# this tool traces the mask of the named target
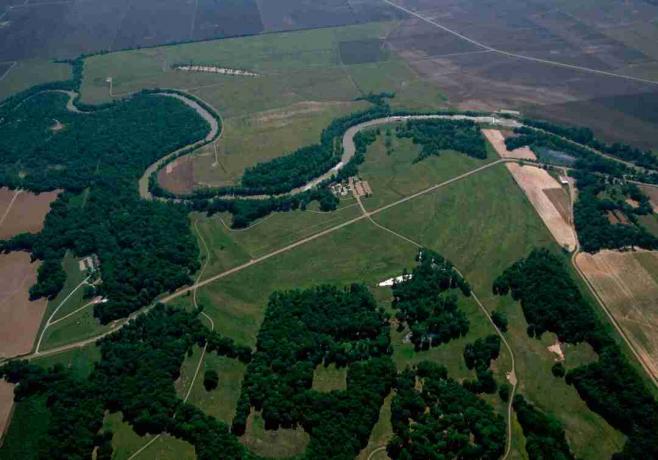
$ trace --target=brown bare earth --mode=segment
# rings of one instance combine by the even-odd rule
[[[515,180],[524,192],[555,239],[560,245],[570,250],[574,250],[576,246],[576,241],[575,234],[568,220],[564,218],[562,214],[547,195],[546,191],[557,189],[562,192],[560,184],[545,170],[534,166],[522,166],[515,163],[507,163],[506,165]],[[551,195],[557,192],[549,192]]]
[[[609,223],[613,224],[617,224],[620,223],[620,219],[617,216],[613,211],[608,211],[606,215]]]
[[[2,443],[2,439],[7,428],[10,417],[13,409],[14,385],[7,382],[4,379],[0,381],[0,446]]]
[[[654,212],[658,213],[658,187],[640,185],[639,187],[642,191],[648,197],[653,208]]]
[[[24,252],[13,252],[6,254],[0,254],[0,357],[9,357],[27,353],[31,350],[47,303],[46,299],[41,299],[29,302],[28,295],[29,288],[35,283],[38,263],[30,263],[30,256]]]
[[[536,160],[536,156],[528,146],[519,148],[512,151],[508,150],[505,144],[505,137],[501,131],[492,129],[483,129],[482,132],[495,149],[498,154],[503,158],[525,159],[532,160]]]
[[[648,270],[658,267],[658,252],[620,252],[605,250],[593,255],[584,253],[578,254],[576,262],[614,317],[627,334],[628,338],[642,356],[655,377],[658,377],[658,273],[652,273]]]
[[[571,209],[570,200],[567,192],[562,188],[552,188],[544,190],[544,192],[550,201],[551,201],[562,217],[566,222],[571,223]]]
[[[4,239],[9,238],[19,233],[24,232],[37,233],[43,228],[43,222],[46,215],[50,209],[50,205],[57,197],[60,191],[45,192],[38,195],[30,192],[10,190],[5,187],[0,188],[0,239]]]
[[[178,194],[184,194],[192,191],[195,183],[193,161],[193,157],[188,156],[177,159],[159,171],[158,178],[159,184],[168,191]]]

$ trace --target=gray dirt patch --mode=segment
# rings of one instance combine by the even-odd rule
[[[376,39],[364,39],[366,40],[343,41],[339,43],[339,50],[341,61],[346,65],[378,62],[386,59],[387,53],[382,40]]]

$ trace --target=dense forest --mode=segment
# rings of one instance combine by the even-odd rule
[[[376,307],[376,303],[366,286],[355,284],[343,289],[327,285],[304,290],[276,292],[271,295],[257,341],[256,349],[243,382],[241,395],[233,425],[233,432],[243,434],[251,407],[261,411],[267,429],[302,427],[311,437],[306,453],[306,458],[353,459],[366,444],[371,430],[378,418],[380,408],[393,383],[396,369],[390,357],[391,349],[387,317]],[[311,389],[315,367],[334,363],[340,367],[347,366],[347,390],[322,393]]]
[[[33,95],[11,111],[4,114],[0,123],[0,183],[15,188],[23,188],[38,192],[60,188],[76,192],[97,184],[123,182],[127,179],[137,179],[148,166],[164,154],[203,138],[209,131],[208,123],[196,114],[194,110],[175,98],[146,93],[138,94],[123,102],[87,113],[77,113],[66,109],[68,95],[57,92],[44,92]]]
[[[397,310],[396,315],[401,327],[407,326],[411,332],[410,340],[418,350],[425,349],[445,343],[453,339],[464,335],[468,332],[469,324],[465,314],[458,306],[457,296],[453,294],[444,294],[448,291],[459,289],[464,296],[470,296],[470,286],[456,270],[451,263],[438,254],[427,249],[421,249],[416,256],[417,263],[411,274],[404,273],[401,281],[395,282],[392,288],[393,300],[393,308]]]
[[[504,452],[506,439],[505,423],[503,418],[495,412],[490,405],[449,377],[445,368],[435,363],[425,361],[418,364],[415,369],[406,369],[398,375],[395,385],[396,392],[391,405],[391,419],[394,436],[389,442],[387,448],[388,455],[395,460],[424,460],[449,458],[494,460],[499,458]]]
[[[518,421],[522,428],[525,439],[525,448],[530,460],[541,460],[545,459],[560,460],[576,460],[570,449],[566,439],[564,430],[561,424],[556,418],[549,414],[543,412],[528,402],[520,395],[515,395],[513,402],[513,407],[516,413]]]
[[[137,180],[148,165],[164,154],[202,138],[208,133],[209,126],[194,110],[175,98],[145,93],[138,94],[124,101],[86,113],[72,112],[66,109],[67,95],[55,92],[40,92],[23,99],[11,108],[4,108],[0,124],[0,184],[40,191],[60,188],[65,190],[53,204],[42,231],[36,235],[22,234],[0,244],[2,250],[26,250],[45,262],[39,268],[37,284],[31,289],[31,297],[54,297],[62,288],[65,278],[60,261],[69,249],[78,257],[95,254],[99,257],[102,282],[97,290],[110,301],[95,306],[94,313],[103,323],[122,317],[149,303],[160,293],[171,290],[191,281],[190,276],[198,267],[196,242],[191,233],[186,209],[172,205],[140,200],[136,187]],[[85,200],[74,200],[73,194],[84,192]]]
[[[621,249],[635,246],[647,249],[658,249],[658,239],[638,223],[637,216],[653,213],[652,208],[648,199],[635,184],[626,183],[622,186],[614,184],[612,179],[581,171],[576,171],[572,174],[576,179],[579,192],[579,197],[574,207],[574,219],[582,249],[589,252],[595,252],[601,249]],[[626,223],[611,223],[609,215],[620,215],[628,219]],[[637,207],[630,206],[626,201],[627,197],[637,202]]]
[[[0,368],[0,375],[17,384],[15,395],[17,401],[46,395],[50,421],[47,433],[39,442],[39,451],[34,458],[71,460],[91,458],[95,446],[101,446],[106,459],[111,458],[111,433],[102,431],[104,412],[122,412],[124,420],[131,424],[137,434],[156,434],[165,432],[192,444],[199,459],[246,459],[245,450],[230,432],[228,426],[178,398],[174,386],[185,356],[194,344],[202,345],[208,342],[208,351],[230,356],[239,356],[247,363],[251,357],[250,351],[204,327],[198,318],[199,311],[187,312],[159,304],[118,331],[97,342],[101,357],[88,379],[80,379],[59,364],[47,370],[24,361],[13,361]],[[223,343],[222,349],[212,348],[212,343]]]
[[[411,138],[414,143],[421,146],[421,151],[416,161],[420,161],[429,156],[438,155],[445,150],[454,150],[476,158],[483,159],[487,157],[486,143],[479,127],[475,122],[468,120],[455,120],[430,119],[426,120],[409,120],[396,129],[397,137]]]
[[[626,435],[627,439],[622,451],[614,456],[616,460],[658,458],[658,439],[655,435],[658,430],[658,404],[635,369],[630,365],[604,326],[596,317],[592,306],[583,298],[560,258],[544,249],[536,249],[526,258],[515,263],[494,281],[493,292],[502,296],[510,292],[514,300],[519,300],[529,326],[528,333],[532,336],[539,336],[546,331],[555,332],[561,341],[571,343],[588,342],[598,354],[598,361],[569,370],[565,380],[574,386],[589,408],[601,415],[611,425]]]

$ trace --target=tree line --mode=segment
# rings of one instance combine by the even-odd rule
[[[490,365],[491,361],[498,358],[500,351],[500,337],[496,334],[477,339],[474,343],[466,344],[463,355],[467,369],[475,369],[477,379],[474,381],[466,381],[462,384],[465,388],[475,393],[485,393],[492,394],[496,392],[497,386]]]
[[[581,144],[586,145],[594,149],[644,168],[658,170],[658,158],[654,153],[649,150],[644,151],[640,149],[624,143],[618,143],[609,144],[598,139],[596,139],[591,129],[584,127],[568,127],[545,121],[529,119],[524,119],[525,124],[557,135]]]
[[[607,329],[597,318],[590,303],[583,297],[560,258],[545,249],[535,249],[525,258],[520,260],[507,269],[494,281],[493,290],[495,294],[503,295],[510,293],[515,300],[519,300],[528,324],[528,335],[538,337],[545,331],[556,333],[560,341],[571,343],[588,342],[598,354],[597,361],[569,370],[566,375],[566,382],[573,385],[588,407],[600,415],[611,425],[628,437],[622,451],[614,455],[615,460],[658,458],[658,439],[655,435],[658,430],[658,403],[653,397],[639,374],[622,353]]]
[[[567,442],[564,430],[560,422],[552,415],[542,411],[528,402],[518,393],[514,398],[513,403],[513,407],[525,438],[525,448],[530,460],[552,459],[557,460],[576,460]]]

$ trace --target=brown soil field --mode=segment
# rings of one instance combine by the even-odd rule
[[[160,170],[158,177],[159,184],[165,189],[176,194],[182,194],[191,192],[195,186],[194,167],[194,160],[192,156],[185,156],[175,160]]]
[[[505,137],[501,131],[492,129],[483,129],[482,132],[494,148],[501,158],[507,158],[522,159],[535,160],[537,159],[535,155],[529,147],[524,147],[518,148],[512,151],[508,150],[505,144]]]
[[[658,213],[658,187],[648,186],[639,185],[639,187],[644,194],[647,195],[654,210],[654,212]]]
[[[60,191],[45,192],[37,195],[33,193],[23,191],[17,192],[4,187],[0,189],[0,239],[4,239],[9,238],[21,232],[28,232],[35,233],[40,231],[43,227],[43,222],[46,215],[50,209],[50,205],[57,197]]]
[[[658,252],[620,252],[605,250],[593,255],[585,253],[578,254],[576,262],[614,317],[627,334],[628,338],[642,356],[655,377],[658,377],[658,273],[651,273],[646,267],[658,267]]]
[[[544,192],[550,201],[551,201],[562,217],[566,222],[571,223],[571,207],[568,192],[563,189],[552,188],[544,190]]]
[[[608,211],[607,215],[608,221],[612,224],[628,224],[629,222],[628,218],[622,213],[618,211]]]
[[[48,302],[44,299],[33,301],[28,301],[28,290],[35,282],[38,263],[30,263],[30,258],[28,254],[23,252],[13,252],[6,254],[0,254],[0,357],[9,357],[21,354],[27,353],[31,350]]]
[[[633,208],[638,208],[640,205],[638,201],[631,199],[633,198],[629,198],[624,201]]]
[[[14,385],[7,382],[4,379],[0,381],[0,447],[2,444],[2,439],[8,426],[8,423],[10,419],[13,408],[14,389]]]
[[[515,163],[506,163],[508,169],[517,183],[524,192],[535,209],[557,242],[562,246],[572,250],[576,248],[576,239],[574,231],[567,220],[563,216],[548,196],[546,191],[557,189],[562,192],[560,184],[545,170],[534,166],[521,166]],[[556,192],[549,192],[552,196]]]

